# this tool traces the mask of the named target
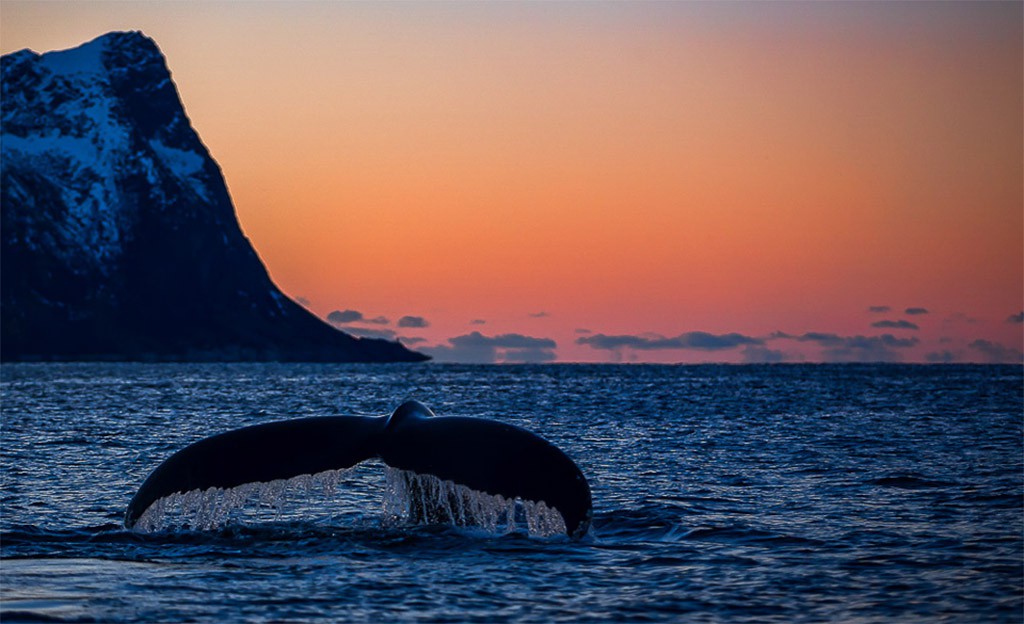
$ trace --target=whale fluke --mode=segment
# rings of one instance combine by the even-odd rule
[[[215,488],[228,489],[251,483],[261,483],[348,468],[373,457],[394,468],[431,476],[492,495],[541,503],[560,512],[569,537],[582,537],[589,528],[592,511],[591,494],[587,480],[573,461],[554,445],[524,428],[484,419],[464,417],[437,417],[424,405],[415,401],[405,402],[388,417],[337,416],[296,419],[246,427],[200,440],[176,452],[150,474],[128,505],[123,524],[132,529],[150,506],[166,496]]]

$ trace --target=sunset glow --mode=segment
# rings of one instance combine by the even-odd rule
[[[0,11],[0,43],[4,54],[27,47],[40,52],[73,47],[111,30],[142,30],[163,50],[191,122],[223,170],[242,227],[278,285],[322,317],[349,310],[340,329],[395,338],[444,360],[705,362],[858,360],[1020,362],[1024,328],[1024,7],[1020,2],[946,3],[649,3],[5,2]]]

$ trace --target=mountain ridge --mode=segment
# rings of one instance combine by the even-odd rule
[[[0,123],[0,357],[4,360],[90,360],[223,361],[250,360],[319,361],[418,361],[429,359],[396,342],[352,337],[325,323],[279,291],[240,227],[220,168],[189,121],[165,60],[156,43],[139,31],[108,33],[75,48],[39,54],[26,49],[3,56],[0,62],[4,101]]]

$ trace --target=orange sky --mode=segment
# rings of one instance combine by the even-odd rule
[[[240,221],[279,286],[320,315],[347,308],[390,323],[349,323],[348,329],[388,331],[455,359],[534,358],[556,354],[560,361],[701,361],[873,359],[1019,360],[1024,324],[1008,321],[1024,309],[1024,16],[1021,3],[642,3],[4,2],[0,11],[0,44],[4,53],[27,47],[40,51],[71,47],[110,30],[141,29],[161,45],[193,124],[224,171]],[[759,340],[719,339],[712,351],[691,331]],[[405,315],[425,318],[428,327],[397,327]],[[918,328],[871,326],[881,321],[912,323]],[[508,334],[555,341],[519,341]]]

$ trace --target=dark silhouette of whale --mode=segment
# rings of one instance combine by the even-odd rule
[[[200,440],[173,454],[150,474],[128,505],[124,525],[131,529],[154,502],[172,494],[266,482],[346,468],[375,457],[394,468],[432,476],[492,495],[543,503],[561,514],[569,537],[580,538],[588,531],[593,510],[589,484],[576,464],[557,447],[531,432],[510,424],[469,417],[438,417],[422,403],[408,400],[389,416],[373,417],[351,416],[316,417],[290,420],[245,427]]]

